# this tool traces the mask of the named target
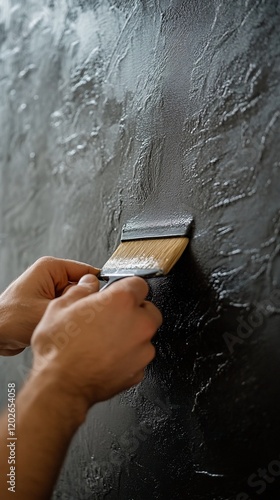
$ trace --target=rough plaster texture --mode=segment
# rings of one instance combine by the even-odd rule
[[[192,245],[169,277],[151,281],[151,297],[163,312],[165,322],[155,339],[158,354],[141,385],[93,409],[73,442],[52,499],[70,500],[101,499],[141,500],[152,499],[244,500],[248,498],[279,499],[280,479],[274,461],[280,459],[279,412],[280,341],[279,330],[280,294],[279,226],[280,88],[280,3],[276,0],[201,1],[55,0],[5,0],[0,6],[1,225],[0,281],[2,289],[39,256],[48,254],[82,260],[100,266],[118,243],[122,224],[133,215],[145,222],[160,219],[176,220],[191,211],[196,223]],[[13,359],[1,360],[1,383],[12,379],[21,384],[31,360],[29,351]],[[259,468],[269,468],[269,479],[257,479]]]

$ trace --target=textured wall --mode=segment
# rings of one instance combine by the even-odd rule
[[[235,500],[279,498],[280,486],[279,378],[280,374],[280,322],[279,197],[280,49],[280,5],[278,0],[176,0],[99,0],[25,0],[27,2],[1,1],[0,47],[1,201],[1,255],[1,289],[40,255],[49,254],[82,260],[101,266],[118,243],[122,224],[133,215],[145,222],[160,218],[176,219],[191,211],[196,223],[192,245],[169,277],[151,281],[151,296],[161,309],[166,320],[155,339],[158,354],[141,385],[93,409],[72,443],[53,498],[68,500],[101,499],[142,500],[146,499]],[[23,379],[30,361],[30,352],[1,362],[1,380]]]

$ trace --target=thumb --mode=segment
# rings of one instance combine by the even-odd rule
[[[91,274],[86,274],[79,280],[78,285],[90,287],[95,289],[93,290],[91,291],[93,292],[97,292],[99,289],[99,281],[96,276],[95,276]]]
[[[87,296],[90,294],[95,293],[99,291],[99,282],[97,278],[93,275],[87,274],[82,277],[76,285],[72,285],[64,294],[59,300],[66,306],[70,305],[78,300]]]

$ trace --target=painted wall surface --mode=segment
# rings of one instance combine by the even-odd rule
[[[156,0],[25,0],[2,0],[0,10],[1,228],[1,289],[42,254],[83,260],[100,267],[118,243],[121,227],[132,215],[145,222],[161,219],[175,220],[191,212],[196,222],[192,244],[169,277],[150,281],[151,297],[164,313],[164,324],[156,336],[157,358],[148,368],[144,383],[111,400],[93,408],[73,441],[53,496],[53,500],[117,499],[126,500],[167,499],[214,500],[280,499],[280,341],[279,176],[280,140],[280,4],[278,0]],[[30,365],[30,351],[1,362],[1,383],[13,379],[21,383]]]

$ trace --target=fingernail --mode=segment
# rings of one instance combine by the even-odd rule
[[[97,278],[95,276],[88,274],[86,275],[85,275],[79,280],[78,285],[95,285],[96,283]]]

